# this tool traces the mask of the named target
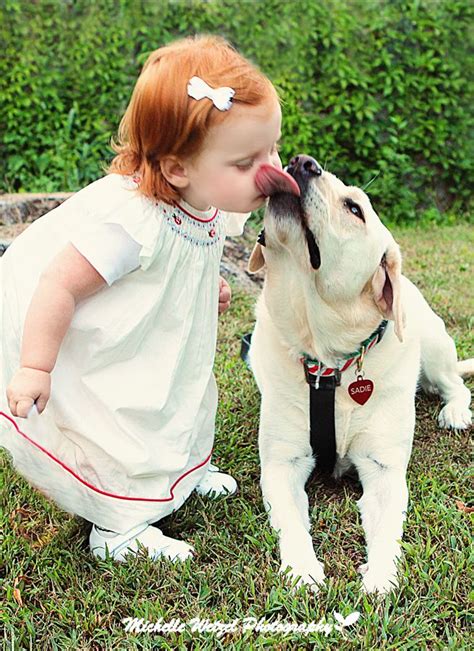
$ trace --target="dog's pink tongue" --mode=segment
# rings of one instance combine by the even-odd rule
[[[300,194],[300,189],[294,178],[286,172],[268,164],[262,164],[257,171],[255,178],[256,185],[260,193],[266,196],[270,196],[276,193],[283,192],[290,193],[299,196]]]

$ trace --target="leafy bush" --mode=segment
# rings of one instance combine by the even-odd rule
[[[470,131],[472,124],[472,98],[467,91],[472,70],[469,54],[470,25],[474,16],[472,0],[326,0],[320,3],[313,0],[188,0],[95,0],[4,0],[0,5],[0,37],[3,47],[0,68],[0,190],[10,192],[76,190],[98,177],[113,154],[108,144],[117,127],[140,69],[149,51],[177,37],[202,32],[223,34],[266,72],[280,90],[284,101],[283,161],[302,150],[315,156],[321,163],[350,183],[364,186],[372,181],[368,189],[381,215],[393,221],[468,219],[471,197],[469,181],[473,171]]]

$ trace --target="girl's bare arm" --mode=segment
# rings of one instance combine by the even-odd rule
[[[25,417],[36,401],[39,413],[43,410],[49,398],[50,388],[50,373],[54,367],[61,344],[71,322],[77,303],[101,289],[106,283],[96,269],[69,243],[56,257],[42,274],[31,301],[25,320],[21,351],[20,368],[13,377],[7,389],[7,398],[13,416]]]
[[[74,246],[68,244],[53,260],[41,276],[27,313],[24,328],[21,355],[21,365],[49,372],[54,368],[60,346],[70,324],[77,304],[81,300],[95,293],[106,284],[105,280]]]

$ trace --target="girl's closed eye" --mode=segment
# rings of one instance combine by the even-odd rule
[[[247,160],[245,161],[240,161],[235,164],[235,165],[239,170],[244,171],[251,169],[254,163],[254,160]]]

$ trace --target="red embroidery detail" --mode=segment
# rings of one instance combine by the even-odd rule
[[[174,220],[177,225],[181,225],[182,221],[181,218],[175,215],[174,216]]]
[[[215,230],[213,229],[212,228],[209,232],[209,236],[212,237],[216,236],[215,235]]]

